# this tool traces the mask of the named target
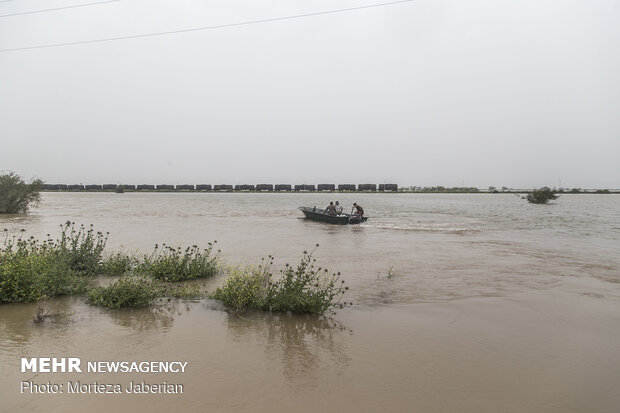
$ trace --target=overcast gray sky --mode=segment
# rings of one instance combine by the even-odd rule
[[[620,188],[620,3],[616,0],[513,0],[420,0],[401,4],[264,23],[80,45],[0,52],[0,170],[12,170],[26,177],[37,176],[51,183],[366,183],[396,183],[404,185],[490,186],[529,187],[549,185]],[[124,0],[97,5],[12,16],[5,15],[89,3],[99,0],[16,0],[0,2],[0,50],[135,35],[282,17],[380,3],[360,0],[251,0]]]

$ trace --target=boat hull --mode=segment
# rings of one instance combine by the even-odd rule
[[[304,215],[308,219],[315,221],[341,225],[358,224],[364,222],[369,218],[365,217],[361,217],[361,219],[355,217],[349,214],[341,214],[336,216],[332,215],[326,214],[324,210],[322,209],[306,207],[299,207],[299,209]]]

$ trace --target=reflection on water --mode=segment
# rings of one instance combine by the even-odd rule
[[[333,369],[338,373],[348,365],[350,358],[346,353],[343,336],[353,336],[353,331],[347,328],[343,323],[332,318],[313,315],[297,315],[250,313],[242,315],[227,313],[226,324],[233,339],[237,341],[253,341],[257,340],[263,345],[266,357],[281,364],[281,374],[286,377],[289,384],[295,386],[316,386],[324,369]]]
[[[2,339],[2,349],[18,348],[26,344],[31,340],[46,334],[49,329],[52,329],[58,333],[63,334],[72,329],[75,318],[75,310],[76,298],[62,297],[60,298],[44,300],[38,303],[18,304],[4,304],[0,305],[0,336]],[[41,310],[48,315],[42,322],[36,322],[37,315]]]
[[[167,331],[173,326],[175,315],[180,315],[182,310],[189,311],[189,306],[179,303],[171,301],[164,305],[155,305],[148,308],[134,309],[102,309],[101,313],[108,317],[117,325],[131,330],[140,331],[159,329],[163,331]]]
[[[26,214],[0,214],[0,230],[11,227],[19,226],[26,227],[30,227],[39,223],[43,219],[41,215],[28,213]]]

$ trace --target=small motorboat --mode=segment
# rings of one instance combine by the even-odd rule
[[[302,211],[306,218],[315,221],[325,222],[327,223],[344,225],[351,224],[359,224],[363,222],[367,221],[368,217],[358,215],[354,214],[348,214],[342,213],[338,215],[331,215],[326,213],[324,209],[313,207],[299,207],[298,209]]]

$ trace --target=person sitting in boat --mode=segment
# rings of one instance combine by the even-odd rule
[[[339,201],[336,201],[335,206],[335,210],[337,215],[338,215],[342,214],[343,210],[343,208]]]
[[[360,216],[360,217],[364,215],[364,209],[359,205],[355,203],[353,203],[353,208],[354,206],[355,210],[354,214],[359,214]]]
[[[336,210],[336,208],[333,202],[329,202],[331,203],[325,208],[325,213],[329,215],[337,215]]]

